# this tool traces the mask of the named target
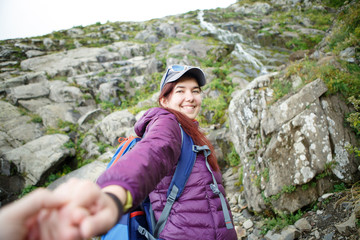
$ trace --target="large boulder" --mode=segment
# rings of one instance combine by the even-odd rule
[[[25,186],[36,185],[40,183],[44,183],[45,177],[47,177],[50,172],[55,169],[69,157],[74,154],[74,151],[64,145],[69,142],[70,138],[66,135],[60,134],[55,134],[53,135],[46,135],[7,152],[1,156],[0,161],[2,162],[9,162],[15,165],[18,172],[24,176],[25,180]]]
[[[243,177],[242,182],[244,187],[245,197],[248,202],[250,209],[261,212],[269,206],[278,211],[294,212],[316,200],[320,196],[332,187],[331,181],[323,181],[332,174],[341,181],[351,183],[360,178],[357,169],[358,163],[355,158],[350,156],[345,149],[346,144],[356,145],[355,135],[346,128],[342,117],[349,112],[348,106],[335,96],[327,97],[323,96],[327,89],[324,83],[318,79],[306,85],[296,93],[279,100],[269,107],[266,102],[271,102],[273,91],[269,86],[274,74],[269,74],[255,79],[244,89],[236,92],[230,104],[229,113],[231,138],[240,157],[243,170]]]
[[[136,121],[134,115],[127,110],[123,110],[121,111],[117,111],[110,114],[103,119],[100,123],[96,124],[95,129],[98,134],[100,141],[105,142],[114,146],[118,145],[117,144],[118,137],[126,137],[130,135],[135,135],[133,128]]]
[[[25,143],[33,140],[43,135],[42,127],[40,124],[32,122],[31,117],[20,113],[19,109],[7,102],[0,101],[0,130],[2,133],[0,138],[2,143],[0,149],[0,153],[5,150],[13,148],[18,147]]]

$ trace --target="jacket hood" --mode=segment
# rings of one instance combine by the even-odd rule
[[[150,121],[152,121],[156,119],[160,116],[165,115],[169,115],[169,114],[175,117],[173,114],[168,111],[164,109],[159,107],[154,107],[156,108],[152,108],[145,112],[143,116],[137,121],[134,127],[135,133],[140,137],[142,137],[146,130],[146,128]]]

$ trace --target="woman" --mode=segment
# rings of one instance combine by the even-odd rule
[[[198,127],[198,123],[195,119],[200,111],[202,99],[201,94],[201,88],[205,83],[205,76],[202,70],[195,67],[175,65],[169,67],[164,75],[160,84],[160,95],[158,100],[160,107],[149,109],[135,125],[135,131],[137,135],[143,137],[141,141],[119,161],[100,176],[97,183],[102,189],[95,194],[96,204],[85,204],[87,209],[98,209],[90,211],[91,219],[85,217],[77,222],[82,222],[82,235],[87,236],[109,230],[117,221],[123,210],[127,211],[139,205],[148,194],[157,220],[166,204],[166,194],[177,164],[181,151],[181,132],[179,123],[187,134],[191,137],[196,145],[208,145],[212,152],[207,159],[211,169],[211,173],[206,164],[204,154],[198,153],[193,169],[182,194],[173,206],[164,228],[158,238],[167,240],[180,239],[215,239],[228,240],[237,239],[234,228],[228,229],[226,225],[224,215],[231,215],[228,204],[223,201],[223,207],[219,195],[214,193],[210,185],[214,183],[214,177],[221,193],[225,195],[218,164],[211,144]],[[99,209],[103,210],[104,221],[94,220]],[[78,194],[77,201],[83,197]],[[114,215],[118,208],[119,213]],[[226,209],[224,214],[224,204]]]

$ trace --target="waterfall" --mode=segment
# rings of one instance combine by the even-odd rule
[[[227,44],[234,44],[235,47],[232,53],[248,70],[248,74],[254,77],[268,73],[266,66],[262,63],[260,59],[266,59],[266,56],[261,52],[260,47],[255,45],[249,39],[245,39],[240,33],[235,33],[219,28],[217,28],[214,24],[204,21],[203,15],[205,13],[201,10],[198,14],[198,18],[200,22],[200,26],[208,31],[212,34],[216,36],[221,41]]]

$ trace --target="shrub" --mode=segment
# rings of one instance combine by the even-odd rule
[[[240,158],[236,151],[236,150],[232,143],[231,146],[231,152],[228,154],[227,155],[225,159],[228,164],[232,167],[238,166],[240,163]]]

